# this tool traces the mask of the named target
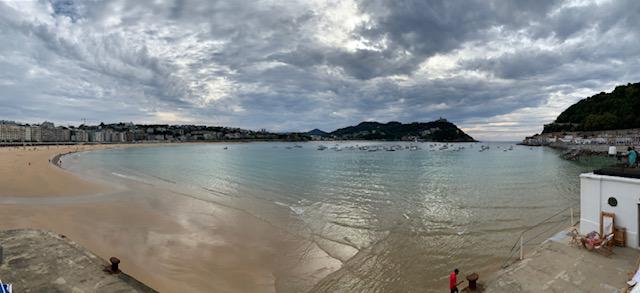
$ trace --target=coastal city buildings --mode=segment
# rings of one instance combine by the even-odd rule
[[[269,140],[274,139],[291,139],[295,140],[302,138],[297,134],[280,134],[270,133],[264,130],[254,131],[236,128],[203,126],[199,125],[146,125],[127,123],[108,124],[71,126],[57,126],[51,122],[44,122],[40,124],[24,124],[13,121],[4,121],[0,122],[0,143],[23,144],[46,143],[121,143],[144,142],[177,142],[200,141],[259,139]]]
[[[27,134],[26,127],[21,126],[13,123],[3,121],[0,124],[0,141],[18,141],[27,139]],[[31,137],[31,133],[29,130],[29,141],[31,140],[30,135]]]
[[[526,137],[523,141],[523,144],[534,146],[545,146],[549,145],[553,146],[558,144],[575,145],[621,145],[625,146],[632,145],[640,145],[640,129],[625,129],[621,130],[586,131],[576,132],[557,132],[537,134],[533,136]]]

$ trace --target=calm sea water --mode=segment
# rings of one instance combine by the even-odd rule
[[[579,174],[595,167],[598,163],[572,162],[560,159],[558,152],[547,148],[532,148],[506,143],[460,143],[441,150],[443,144],[386,142],[337,142],[339,150],[331,149],[336,143],[312,142],[295,147],[293,143],[198,144],[100,151],[77,154],[72,160],[72,169],[98,171],[104,174],[151,182],[176,184],[205,190],[204,196],[213,201],[236,207],[309,239],[330,255],[343,263],[342,268],[317,283],[311,291],[326,292],[407,292],[446,288],[448,272],[457,266],[465,272],[476,271],[487,272],[499,267],[520,232],[540,220],[566,207],[579,203]],[[357,146],[401,146],[402,150],[374,152],[353,148]],[[331,148],[322,151],[316,149],[321,143]],[[490,145],[490,150],[480,152],[480,145]],[[411,145],[419,146],[417,150],[405,149]],[[511,146],[513,150],[503,151]]]

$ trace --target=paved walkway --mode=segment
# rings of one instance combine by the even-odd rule
[[[629,248],[614,247],[614,254],[609,257],[577,246],[568,245],[568,239],[564,238],[557,241],[549,241],[523,260],[497,273],[497,277],[486,282],[484,292],[623,292],[629,279],[628,273],[634,271],[634,267],[640,255],[639,251]]]
[[[102,271],[109,264],[73,242],[52,233],[36,230],[6,230],[0,232],[0,245],[2,249],[2,257],[0,265],[0,278],[3,282],[12,284],[14,292],[156,292],[143,284],[123,273],[111,274]]]

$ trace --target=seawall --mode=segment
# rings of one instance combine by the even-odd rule
[[[64,236],[40,230],[21,229],[17,230],[0,230],[0,275],[4,284],[12,284],[13,292],[157,292],[123,272],[112,273],[105,269],[111,266],[102,259]]]

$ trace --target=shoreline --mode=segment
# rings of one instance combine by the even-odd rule
[[[260,217],[240,201],[234,199],[215,197],[201,190],[196,193],[177,182],[158,180],[146,185],[129,178],[89,172],[73,167],[75,157],[64,157],[77,152],[116,148],[113,144],[108,147],[95,146],[76,149],[72,147],[51,147],[46,156],[39,156],[48,164],[44,169],[83,181],[107,182],[108,188],[97,196],[87,196],[89,192],[72,197],[58,194],[46,195],[56,200],[25,196],[25,200],[1,200],[0,204],[7,213],[0,216],[0,228],[39,228],[67,235],[102,258],[115,256],[123,260],[123,270],[156,290],[172,292],[209,292],[213,289],[225,292],[299,292],[311,289],[316,290],[331,286],[335,277],[349,278],[351,258],[333,257],[322,248],[328,243],[320,238],[318,244],[311,239],[289,233],[282,227],[304,224],[291,219],[276,219],[277,226]],[[0,161],[3,153],[11,153],[25,162],[23,157],[34,155],[35,151],[9,149],[0,150]],[[289,206],[255,204],[277,211],[278,216],[285,216],[291,211]],[[473,269],[487,277],[493,270],[493,264]],[[139,146],[161,147],[159,144],[125,144],[124,148]],[[353,260],[357,263],[371,253],[366,251]],[[305,260],[300,262],[300,251],[305,251]],[[164,144],[171,147],[184,144]],[[48,152],[45,146],[39,152]],[[146,175],[133,175],[139,179]]]
[[[243,140],[239,139],[237,140],[186,141],[169,141],[147,142],[126,142],[104,143],[70,142],[42,142],[38,143],[28,142],[23,143],[19,142],[0,142],[0,149],[17,148],[58,147],[76,147],[80,146],[85,147],[91,146],[95,147],[124,146],[139,146],[178,145],[201,144],[234,144],[259,142],[302,143],[314,142],[317,143],[342,142],[395,142],[410,143],[416,141],[410,140],[395,140],[373,139],[334,139],[312,140],[262,140],[258,139],[248,140]],[[418,143],[461,143],[465,144],[470,143],[489,143],[493,142],[508,143],[512,143],[520,145],[533,146],[520,143],[516,141],[482,141],[478,140],[470,141],[447,141],[425,140],[419,140]]]
[[[567,151],[576,150],[585,151],[593,154],[600,155],[607,155],[609,147],[615,146],[618,152],[623,152],[627,150],[628,145],[619,145],[597,144],[570,144],[558,142],[556,143],[551,143],[542,145],[538,144],[529,144],[520,142],[519,145],[530,147],[548,147],[554,149]]]
[[[612,145],[616,147],[617,155],[609,155],[608,153],[610,145],[586,145],[574,144],[558,143],[544,144],[546,145],[533,144],[519,143],[519,145],[530,147],[546,147],[561,152],[559,155],[563,160],[576,161],[582,158],[594,158],[598,157],[602,158],[615,157],[625,152],[628,146],[624,145]]]
[[[118,145],[0,148],[0,173],[8,175],[0,177],[1,184],[10,187],[0,190],[0,198],[7,198],[0,205],[3,209],[0,219],[0,229],[18,229],[23,228],[40,229],[66,235],[105,260],[114,255],[122,260],[121,270],[151,287],[162,292],[209,292],[213,289],[225,292],[294,292],[312,287],[313,282],[340,268],[341,264],[327,255],[318,247],[300,236],[288,234],[283,230],[234,207],[226,207],[220,203],[204,201],[196,196],[189,197],[168,188],[132,182],[122,179],[93,178],[92,174],[80,173],[67,169],[64,157],[73,153],[125,147],[157,147],[177,144],[126,144]],[[292,262],[294,257],[284,257],[305,249],[309,250],[308,260],[303,263]]]
[[[59,147],[106,147],[104,148],[123,146],[150,146],[173,145],[206,144],[234,144],[258,142],[288,142],[295,143],[314,142],[314,140],[278,140],[238,139],[236,140],[221,140],[199,141],[154,141],[132,142],[95,143],[93,142],[16,142],[0,142],[0,149],[17,148]]]

